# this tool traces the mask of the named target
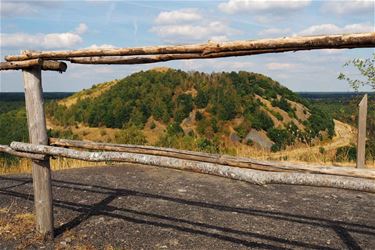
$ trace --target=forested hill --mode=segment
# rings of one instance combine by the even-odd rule
[[[123,79],[94,86],[90,89],[74,95],[63,101],[55,101],[48,104],[47,109],[47,114],[54,123],[65,126],[80,126],[118,128],[130,133],[125,142],[130,143],[134,142],[131,138],[141,138],[135,142],[153,144],[144,132],[154,130],[153,137],[157,136],[156,144],[162,146],[179,147],[183,144],[193,144],[200,149],[216,153],[227,142],[238,143],[270,149],[277,151],[295,143],[311,143],[315,140],[332,137],[334,133],[334,124],[332,118],[317,109],[312,108],[307,101],[270,78],[260,74],[241,71],[228,73],[224,72],[208,74],[199,72],[187,72],[171,69],[140,71]]]

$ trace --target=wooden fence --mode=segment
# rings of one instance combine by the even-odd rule
[[[47,137],[47,133],[42,91],[42,70],[65,72],[67,68],[65,61],[84,64],[134,64],[153,63],[165,61],[187,59],[200,59],[254,55],[268,53],[278,53],[292,51],[324,49],[343,49],[375,47],[375,33],[361,33],[357,34],[322,36],[282,38],[276,39],[251,40],[220,43],[211,42],[203,44],[172,46],[157,46],[133,48],[77,50],[71,51],[24,51],[19,55],[5,56],[6,62],[0,62],[0,70],[23,70],[26,107],[30,143],[12,142],[10,146],[0,144],[0,151],[21,157],[32,159],[32,172],[36,213],[36,228],[46,238],[53,238],[53,212],[50,165],[48,156],[58,156],[91,161],[108,161],[137,163],[210,174],[261,185],[271,183],[305,185],[341,188],[375,193],[375,170],[359,168],[328,167],[265,161],[171,149],[143,146],[110,144],[65,140]],[[359,154],[361,160],[357,163],[358,167],[364,166],[362,156],[364,148],[363,144],[365,137],[361,128],[357,143],[362,145]],[[365,121],[364,108],[361,108],[360,121]],[[77,150],[72,148],[86,149],[87,151]],[[87,150],[100,150],[93,152]]]

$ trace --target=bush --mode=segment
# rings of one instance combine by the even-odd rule
[[[236,131],[238,136],[242,139],[245,138],[251,128],[251,127],[248,121],[244,120],[246,121],[243,121],[240,125],[235,128]]]
[[[71,140],[79,139],[79,136],[73,133],[71,129],[67,129],[59,130],[61,129],[56,129],[54,130],[50,129],[47,131],[48,137],[52,137],[64,139],[73,139]]]
[[[271,148],[272,152],[277,151],[285,149],[287,145],[289,145],[294,142],[291,138],[290,135],[286,129],[282,129],[272,128],[268,130],[267,134],[270,139],[275,143]]]
[[[202,113],[198,111],[196,113],[195,120],[198,121],[202,120],[204,117]]]
[[[128,144],[143,145],[147,143],[146,137],[144,135],[142,131],[135,126],[130,126],[129,128],[123,129],[115,134],[115,139],[116,143],[123,144]]]
[[[206,92],[202,90],[198,90],[197,96],[195,97],[194,102],[197,108],[205,108],[207,105],[209,101],[209,97],[207,93],[208,92]]]
[[[171,136],[178,135],[184,135],[184,131],[183,130],[179,124],[180,123],[174,122],[170,124],[167,128],[167,134]]]
[[[356,161],[356,156],[357,152],[356,147],[352,145],[353,146],[348,146],[340,147],[337,149],[335,157],[336,157],[336,161],[340,161],[338,162],[345,161]]]
[[[219,148],[217,144],[213,141],[203,137],[204,138],[199,138],[197,142],[197,146],[199,150],[210,153],[217,153],[219,152]]]
[[[251,123],[251,127],[255,129],[260,130],[262,129],[266,131],[271,128],[273,128],[274,124],[271,118],[264,112],[260,110],[257,110],[254,114],[249,117]]]

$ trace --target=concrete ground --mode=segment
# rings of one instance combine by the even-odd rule
[[[29,174],[0,176],[0,249],[26,248],[69,249],[73,248],[90,249],[375,249],[375,194],[363,193],[338,189],[283,185],[258,186],[223,178],[200,174],[146,166],[123,165],[119,166],[84,168],[53,172],[53,184],[55,227],[55,242],[43,242],[34,230],[32,180]]]

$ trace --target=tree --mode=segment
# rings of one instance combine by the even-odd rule
[[[375,89],[375,53],[372,53],[372,58],[362,59],[357,58],[349,61],[344,64],[345,68],[347,66],[353,65],[360,73],[364,79],[362,80],[357,79],[353,79],[346,75],[347,74],[341,73],[339,74],[338,79],[342,80],[346,80],[349,84],[354,90],[358,91],[359,87],[364,86],[370,86],[374,91]]]

